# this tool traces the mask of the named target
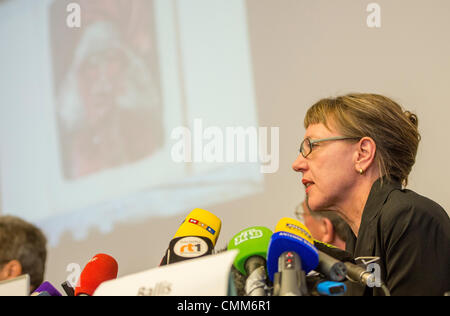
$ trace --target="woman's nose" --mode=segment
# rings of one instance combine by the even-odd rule
[[[292,166],[293,170],[297,172],[303,172],[306,170],[307,166],[306,160],[303,156],[302,154],[299,154],[297,158],[294,162]]]

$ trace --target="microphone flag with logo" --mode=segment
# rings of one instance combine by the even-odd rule
[[[256,257],[261,258],[264,266],[266,261],[268,248],[272,234],[271,230],[265,227],[260,226],[252,227],[243,230],[234,236],[230,241],[227,250],[238,249],[239,253],[235,259],[234,264],[235,268],[245,276],[252,273],[251,268],[248,264],[250,260]]]
[[[205,210],[197,208],[190,212],[181,225],[175,234],[169,245],[168,249],[160,265],[164,265],[200,257],[212,254],[214,248],[220,233],[221,227],[221,220],[213,214]]]
[[[46,281],[47,282],[42,283],[32,294],[31,296],[62,296],[62,295],[50,282]]]
[[[116,260],[112,257],[106,254],[97,254],[87,263],[81,274],[77,285],[75,289],[75,296],[92,296],[99,285],[104,282],[117,278],[118,272],[118,264]]]
[[[319,262],[319,257],[317,249],[314,246],[314,241],[309,231],[304,224],[297,220],[285,217],[281,219],[276,226],[274,234],[272,236],[269,246],[267,258],[267,265],[269,278],[273,281],[275,272],[278,272],[278,265],[280,256],[285,252],[294,252],[298,254],[301,260],[301,268],[307,273],[316,268]]]

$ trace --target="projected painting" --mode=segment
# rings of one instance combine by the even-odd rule
[[[145,0],[51,0],[42,1],[14,0],[0,7],[0,34],[12,44],[3,46],[1,52],[9,62],[3,65],[0,78],[5,77],[1,103],[15,106],[0,107],[0,129],[14,133],[0,133],[2,168],[2,210],[38,224],[47,234],[50,244],[57,245],[64,234],[76,240],[86,239],[92,230],[105,234],[113,232],[116,225],[152,218],[174,216],[199,207],[208,208],[218,204],[262,192],[264,177],[260,171],[260,163],[247,160],[179,162],[173,156],[174,149],[181,141],[172,134],[181,127],[192,131],[195,158],[211,152],[208,131],[213,130],[225,134],[229,127],[258,128],[257,108],[254,94],[252,66],[247,27],[245,0],[196,0],[194,6],[191,1]],[[81,27],[70,28],[67,23],[67,6],[75,2],[81,7]],[[12,73],[18,80],[9,80]]]
[[[55,1],[50,9],[51,37],[57,120],[58,124],[63,173],[66,179],[75,179],[129,164],[150,156],[163,144],[162,107],[154,22],[153,1],[143,0],[99,0],[95,1],[78,1],[82,10],[82,27],[78,29],[64,28],[61,13],[66,7],[69,1]]]

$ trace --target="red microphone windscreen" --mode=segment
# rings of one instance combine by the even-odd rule
[[[100,284],[109,280],[116,279],[118,272],[118,265],[115,259],[108,255],[104,254],[98,254],[91,259],[87,264],[81,274],[79,280],[78,284],[75,289],[75,296],[82,295],[87,295],[92,296],[97,288]]]

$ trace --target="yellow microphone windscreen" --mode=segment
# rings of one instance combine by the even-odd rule
[[[290,233],[298,236],[307,241],[312,245],[314,245],[314,239],[313,239],[311,234],[307,227],[302,223],[300,221],[290,218],[285,217],[280,220],[276,226],[275,230],[275,234],[276,233],[281,231]]]
[[[185,219],[177,231],[173,238],[189,236],[200,236],[205,237],[211,239],[214,247],[220,233],[221,227],[221,221],[218,217],[211,213],[205,210],[197,208],[192,211]]]

